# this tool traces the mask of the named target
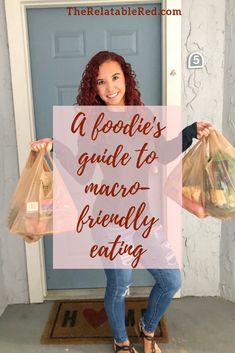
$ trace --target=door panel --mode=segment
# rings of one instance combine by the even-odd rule
[[[71,105],[75,103],[79,83],[86,64],[95,53],[101,50],[107,50],[114,51],[124,56],[127,61],[131,63],[137,75],[143,102],[147,105],[161,105],[162,98],[161,93],[161,74],[162,70],[161,57],[161,16],[68,16],[65,8],[52,9],[28,9],[27,13],[32,79],[35,119],[37,139],[44,137],[52,136],[52,105]],[[46,236],[44,240],[45,257],[48,289],[84,288],[105,287],[105,278],[103,270],[53,270],[52,261],[52,236]],[[152,279],[147,271],[135,270],[133,276],[133,285],[143,286],[152,285]],[[161,5],[148,5],[142,7],[149,8]]]

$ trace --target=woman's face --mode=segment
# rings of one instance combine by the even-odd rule
[[[97,78],[97,93],[106,105],[114,105],[118,106],[125,105],[125,93],[126,89],[125,80],[124,74],[121,67],[118,62],[114,61],[107,61],[100,65]]]

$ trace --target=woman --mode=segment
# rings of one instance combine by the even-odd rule
[[[137,87],[135,76],[130,64],[125,62],[124,58],[115,53],[106,51],[101,51],[91,58],[84,71],[80,85],[79,93],[77,97],[77,104],[85,106],[99,105],[114,106],[136,106],[143,105],[140,93]],[[180,289],[181,283],[180,269],[149,269],[149,271],[155,279],[155,284],[149,296],[147,308],[139,323],[139,333],[143,340],[145,353],[159,353],[161,352],[154,338],[154,333],[159,322],[172,300],[175,293]],[[132,269],[105,269],[105,273],[107,278],[107,286],[104,301],[106,311],[113,334],[114,338],[114,348],[115,352],[123,353],[126,352],[137,353],[136,349],[130,344],[125,327],[125,312],[124,303],[125,295],[131,282]],[[198,122],[191,125],[183,130],[183,151],[190,146],[193,138],[200,138],[208,135],[213,128],[211,124],[202,122]],[[183,206],[198,217],[202,218],[207,216],[203,207],[188,200],[183,200]],[[45,138],[31,143],[31,148],[36,151],[46,147],[50,148],[53,139]]]

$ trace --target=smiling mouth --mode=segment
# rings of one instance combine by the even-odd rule
[[[119,93],[120,92],[117,92],[111,95],[107,95],[107,98],[112,99],[116,98]]]

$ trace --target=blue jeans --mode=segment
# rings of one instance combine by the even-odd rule
[[[107,280],[107,284],[104,302],[107,315],[113,334],[114,339],[118,342],[122,342],[128,340],[125,324],[125,296],[131,283],[132,269],[105,269],[105,272]],[[181,277],[179,269],[148,269],[155,280],[155,284],[152,289],[149,297],[147,309],[142,318],[144,329],[149,332],[154,332],[161,318],[171,302],[174,295],[181,287]]]

